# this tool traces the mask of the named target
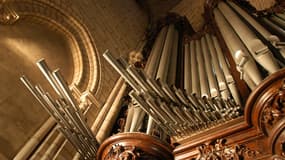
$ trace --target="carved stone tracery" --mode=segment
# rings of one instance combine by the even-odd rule
[[[226,141],[225,139],[217,139],[217,140],[209,144],[205,144],[201,145],[198,149],[199,150],[199,154],[196,160],[221,160],[219,159],[226,160],[242,160],[242,159],[250,157],[250,158],[254,158],[258,152],[250,149],[244,145],[237,145],[229,146],[225,145]]]

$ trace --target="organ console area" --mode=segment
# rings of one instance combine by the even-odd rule
[[[102,139],[98,154],[99,159],[111,159],[115,157],[123,157],[133,159],[148,159],[146,155],[156,159],[198,160],[213,159],[268,159],[277,160],[285,158],[285,120],[284,116],[285,84],[285,47],[284,43],[285,33],[285,11],[282,2],[277,1],[275,6],[267,10],[258,11],[246,1],[225,1],[207,0],[205,4],[205,12],[204,16],[206,23],[201,31],[195,32],[185,17],[173,14],[160,21],[149,33],[143,46],[137,52],[143,55],[144,59],[133,64],[128,63],[125,59],[113,56],[108,50],[103,56],[122,77],[117,84],[121,86],[121,90],[116,88],[121,105],[109,107],[109,112],[106,117],[112,119],[100,127],[116,134],[104,141],[107,135]],[[136,139],[132,139],[132,134]],[[126,83],[122,84],[123,79]]]

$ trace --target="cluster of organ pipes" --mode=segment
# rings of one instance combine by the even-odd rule
[[[128,64],[123,58],[115,59],[108,50],[103,54],[104,58],[108,61],[133,89],[129,94],[134,102],[134,108],[130,111],[126,121],[125,132],[131,132],[136,131],[137,126],[141,125],[144,115],[143,111],[149,115],[146,133],[151,134],[154,127],[157,125],[169,135],[178,137],[192,134],[207,129],[216,124],[224,122],[237,117],[241,115],[241,111],[239,95],[233,79],[228,68],[226,60],[221,51],[218,41],[214,36],[207,34],[198,40],[194,40],[185,44],[184,55],[185,64],[184,65],[184,88],[178,88],[175,86],[176,78],[180,78],[176,71],[179,65],[178,60],[178,42],[179,34],[173,23],[162,28],[155,41],[144,69],[137,68]],[[226,65],[221,68],[220,64]]]
[[[84,114],[80,109],[68,86],[67,82],[66,82],[58,69],[51,71],[45,61],[42,59],[36,63],[37,65],[56,93],[60,97],[56,99],[53,99],[52,95],[47,92],[39,85],[34,86],[26,76],[22,76],[20,79],[37,100],[39,101],[42,106],[56,121],[58,125],[58,129],[69,141],[76,149],[83,159],[95,159],[97,150],[99,145],[92,132],[85,122],[84,118]]]
[[[271,29],[277,34],[281,36],[283,39],[284,41],[285,37],[285,11],[278,13],[266,13],[268,12],[263,13],[264,15],[256,17],[260,20],[260,21],[266,25]],[[285,52],[284,45],[285,47],[285,42],[282,42],[278,41],[272,44],[277,48],[280,49],[280,52],[285,59]],[[256,14],[255,16],[257,16]]]
[[[281,13],[277,13],[269,15],[271,16],[266,17],[262,17],[262,19],[266,25],[267,24],[271,28],[277,32],[284,37],[285,37],[285,12]],[[276,43],[277,48],[278,46],[282,47],[284,46],[284,42],[278,42],[280,43]],[[285,57],[285,52],[283,48],[281,49],[283,49],[282,56]]]
[[[226,44],[230,51],[242,78],[252,90],[263,80],[263,76],[257,64],[267,71],[268,75],[273,73],[280,69],[280,67],[284,66],[284,57],[285,49],[280,40],[278,36],[272,34],[267,30],[260,24],[251,16],[237,5],[230,1],[225,2],[220,2],[214,10],[214,17],[218,27],[224,39]],[[268,46],[255,34],[255,31],[261,36],[268,42],[278,49],[278,54],[284,56],[279,59],[275,58],[272,53]]]
[[[169,24],[161,29],[155,40],[144,69],[137,68],[128,64],[123,58],[115,59],[108,51],[103,55],[107,60],[121,75],[125,80],[133,89],[129,94],[132,99],[131,105],[124,130],[126,132],[136,132],[141,125],[146,112],[149,117],[146,132],[151,135],[153,129],[159,125],[167,134],[179,136],[188,135],[198,132],[216,124],[235,118],[242,114],[241,101],[238,89],[231,73],[229,64],[222,51],[217,38],[213,34],[205,33],[199,38],[195,38],[184,42],[184,52],[179,57],[179,33],[174,24]],[[240,72],[240,78],[244,80],[251,90],[254,90],[259,83],[267,76],[277,71],[282,67],[284,67],[285,49],[278,36],[272,34],[260,24],[255,19],[233,2],[229,1],[225,2],[219,2],[213,10],[215,21],[236,65],[237,70]],[[279,55],[273,54],[268,44],[272,45],[277,50]],[[177,79],[184,77],[182,83],[181,88],[177,88]],[[178,75],[177,68],[183,65],[183,76]],[[282,23],[280,19],[285,18],[282,14],[276,14],[279,18],[277,23]],[[182,65],[178,57],[183,59]],[[263,40],[259,39],[262,35]]]

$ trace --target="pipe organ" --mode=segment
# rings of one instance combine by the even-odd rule
[[[140,126],[145,113],[149,115],[146,133],[150,134],[153,127],[152,123],[159,125],[162,130],[167,134],[174,137],[183,137],[200,132],[209,128],[240,116],[242,112],[240,97],[234,80],[231,74],[227,63],[217,39],[214,35],[208,33],[197,39],[186,42],[182,46],[185,51],[178,53],[178,31],[173,23],[162,27],[155,41],[144,69],[136,68],[132,65],[128,65],[122,58],[116,59],[107,51],[103,54],[106,59],[121,75],[133,89],[129,94],[133,101],[130,107],[130,114],[127,118],[127,123],[125,131],[130,132],[138,131],[135,126]],[[183,76],[177,76],[179,65],[183,66],[184,72],[180,72]],[[177,85],[177,78],[184,77],[183,84]],[[182,64],[177,58],[179,53],[184,62]],[[182,89],[176,86],[184,86]]]
[[[110,95],[98,114],[90,130],[84,123],[82,114],[62,77],[57,70],[51,73],[44,61],[39,61],[38,65],[60,98],[55,100],[39,86],[34,87],[26,77],[20,78],[28,88],[54,118],[61,127],[61,133],[72,143],[83,158],[88,159],[99,159],[169,159],[186,160],[193,159],[197,160],[212,159],[284,159],[285,110],[285,50],[284,46],[285,32],[285,11],[275,13],[273,9],[267,14],[252,14],[243,8],[247,8],[233,1],[209,0],[205,2],[205,14],[206,24],[202,31],[194,33],[187,21],[179,16],[170,16],[156,26],[144,44],[144,48],[140,48],[136,53],[144,55],[144,60],[129,64],[123,57],[114,57],[108,50],[102,55],[105,59],[121,76],[114,87]]]
[[[23,83],[27,88],[39,102],[42,106],[54,119],[58,124],[56,128],[62,133],[57,136],[55,141],[59,141],[63,136],[75,147],[77,151],[81,156],[82,159],[95,159],[99,143],[98,143],[90,129],[84,120],[84,115],[88,110],[88,108],[84,108],[83,114],[79,107],[66,82],[58,69],[51,71],[43,58],[36,63],[38,67],[50,84],[59,98],[55,99],[54,100],[53,95],[44,90],[40,85],[33,85],[29,79],[25,75],[20,78]],[[45,156],[41,158],[46,158]]]
[[[167,23],[161,26],[147,55],[146,61],[137,66],[129,64],[122,58],[115,58],[108,50],[102,55],[122,77],[132,89],[127,93],[131,98],[122,135],[141,132],[147,135],[158,137],[161,141],[177,145],[173,152],[176,159],[201,159],[214,158],[212,154],[217,154],[217,158],[227,156],[255,159],[259,151],[236,144],[236,146],[251,151],[255,155],[248,155],[231,146],[236,143],[246,142],[252,145],[252,139],[263,141],[269,138],[264,135],[263,139],[257,136],[261,134],[253,123],[261,122],[264,117],[258,116],[255,107],[262,108],[263,104],[255,101],[264,101],[256,96],[261,93],[272,96],[273,91],[269,93],[265,88],[270,88],[271,83],[279,83],[275,87],[282,87],[282,80],[284,69],[284,50],[282,41],[282,34],[274,34],[242,8],[231,1],[208,1],[206,6],[211,10],[205,16],[209,21],[202,32],[189,34],[177,22]],[[266,150],[262,156],[270,157]],[[225,151],[221,150],[218,146],[223,147]],[[248,131],[252,135],[245,135]],[[250,95],[245,93],[252,91]],[[259,149],[263,152],[264,148]],[[170,142],[167,137],[171,138]]]

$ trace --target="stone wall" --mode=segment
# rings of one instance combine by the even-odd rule
[[[203,27],[204,23],[203,12],[204,14],[204,6],[205,0],[183,0],[175,6],[171,11],[177,13],[182,16],[186,16],[192,26],[195,31],[198,31]]]
[[[46,89],[50,88],[47,82],[36,66],[36,61],[44,57],[53,70],[57,67],[61,68],[66,79],[70,82],[73,74],[72,59],[69,47],[64,37],[55,31],[36,24],[28,24],[20,20],[17,24],[10,26],[0,26],[0,90],[0,160],[11,159],[23,145],[35,132],[40,126],[47,119],[48,115],[46,112],[28,90],[24,87],[19,78],[24,74],[26,75],[35,82],[39,83]]]
[[[123,0],[115,0],[117,1],[109,0],[87,0],[81,1],[77,0],[73,0],[72,3],[74,5],[74,9],[82,19],[88,28],[93,38],[100,56],[100,65],[102,70],[100,87],[98,91],[95,95],[99,102],[103,103],[110,92],[115,82],[119,77],[117,73],[105,60],[102,55],[105,50],[109,49],[113,55],[117,57],[122,56],[127,58],[130,51],[136,48],[139,41],[141,41],[147,26],[147,17],[145,13],[139,8],[135,1],[131,0],[127,1]]]

